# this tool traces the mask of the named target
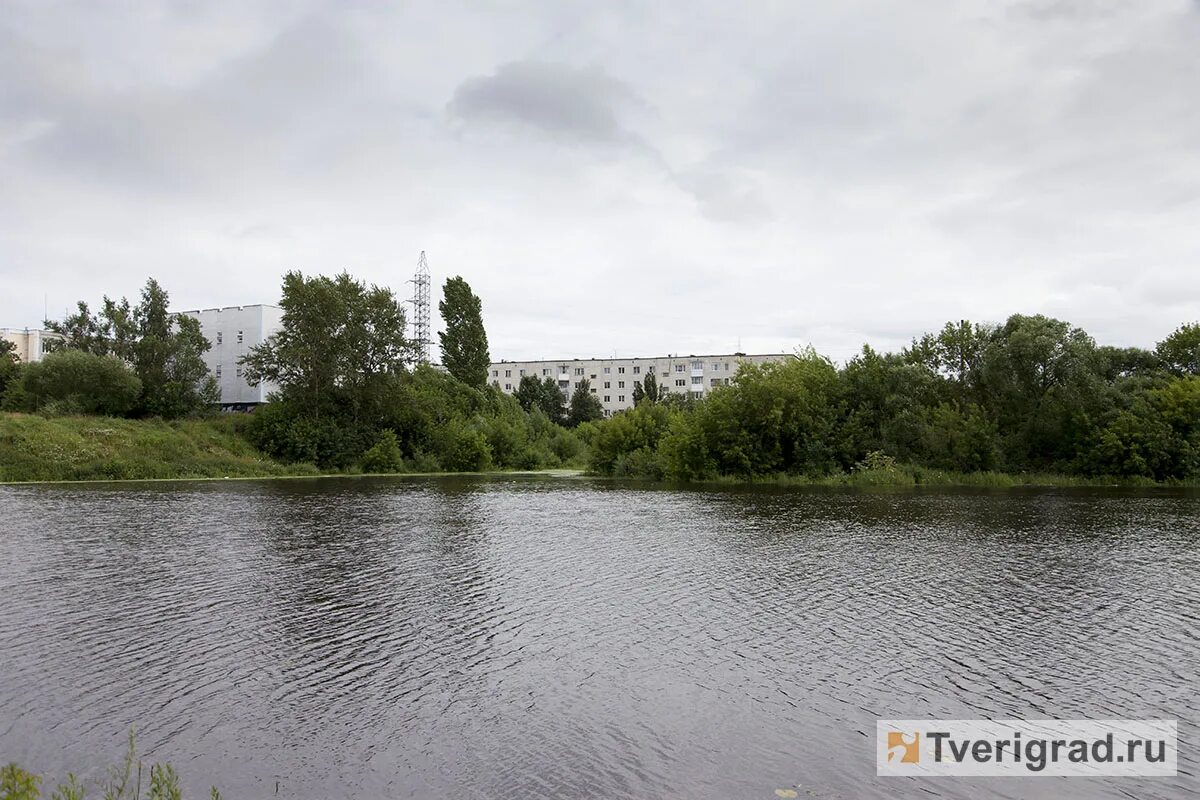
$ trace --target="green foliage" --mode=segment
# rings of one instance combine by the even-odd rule
[[[466,385],[480,389],[485,388],[490,360],[487,338],[482,319],[481,302],[464,279],[458,276],[447,279],[443,289],[443,298],[439,303],[439,310],[447,328],[439,333],[444,366],[451,375]]]
[[[547,377],[543,380],[528,375],[521,377],[515,397],[522,408],[527,412],[540,411],[551,421],[560,425],[566,423],[566,411],[562,393],[553,377]]]
[[[617,465],[620,458],[636,451],[645,451],[640,461],[645,462],[649,454],[655,451],[660,440],[670,427],[674,416],[669,410],[661,406],[645,404],[620,412],[596,427],[590,443],[591,447],[590,468],[600,474],[611,475],[617,473]],[[627,465],[625,474],[629,474]]]
[[[0,339],[0,398],[4,395],[7,386],[16,379],[20,371],[20,363],[16,354],[16,344],[6,339]]]
[[[915,358],[912,350],[900,355],[879,354],[867,345],[855,358],[850,360],[840,374],[841,392],[844,398],[838,450],[839,461],[844,467],[853,464],[868,452],[882,451],[902,459],[911,459],[920,448],[924,434],[925,411],[940,400],[939,383],[950,382],[966,384],[966,379],[938,377],[938,370],[943,369],[938,342],[927,337],[920,346],[926,353],[922,360]]]
[[[935,468],[968,473],[993,470],[999,459],[999,441],[996,427],[979,406],[968,404],[961,408],[951,404],[941,403],[929,411],[919,452],[924,463]]]
[[[659,387],[655,374],[651,372],[646,374],[641,382],[633,382],[632,400],[635,406],[640,405],[643,401],[653,404],[662,401],[667,393],[665,387]]]
[[[409,347],[403,336],[403,318],[389,290],[373,287],[368,290],[348,276],[307,279],[294,272],[284,279],[284,327],[244,361],[253,380],[269,379],[281,385],[279,397],[254,413],[245,431],[250,441],[269,455],[287,462],[311,462],[323,468],[377,471],[480,471],[495,468],[530,469],[560,465],[567,458],[578,458],[578,441],[564,442],[562,430],[546,424],[545,406],[561,415],[561,396],[556,388],[557,408],[548,403],[546,386],[533,378],[523,381],[517,399],[485,385],[488,355],[477,299],[459,277],[448,282],[443,309],[449,328],[442,341],[450,354],[445,372],[423,364],[410,371],[403,364]]]
[[[315,473],[315,468],[306,464],[284,466],[256,451],[240,432],[251,421],[243,415],[225,415],[213,418],[168,421],[115,419],[90,416],[44,418],[37,415],[0,413],[0,481],[147,479],[258,476]]]
[[[12,763],[0,768],[0,800],[37,800],[40,796],[41,777],[37,775],[26,772],[17,765]]]
[[[103,789],[103,800],[137,800],[146,785],[149,800],[183,800],[178,774],[170,764],[162,763],[153,764],[150,769],[148,787],[143,781],[143,763],[137,756],[134,736],[131,730],[128,736],[126,749],[119,764],[110,768],[107,781]],[[26,771],[15,764],[10,764],[0,769],[0,800],[39,800],[42,777]],[[66,781],[58,785],[51,795],[51,800],[84,800],[85,790],[74,774],[68,774]],[[220,800],[221,796],[215,787],[210,787],[209,800]]]
[[[411,354],[411,344],[405,337],[405,315],[390,288],[364,285],[344,272],[333,278],[322,276],[306,278],[299,272],[288,272],[283,279],[281,306],[283,313],[280,330],[262,344],[253,348],[242,360],[247,380],[253,385],[266,381],[278,383],[282,399],[295,411],[313,419],[332,414],[343,414],[353,418],[372,413],[381,396],[389,390],[392,376],[401,371]]]
[[[206,410],[219,399],[216,382],[209,374],[202,356],[212,346],[203,335],[196,318],[170,315],[168,308],[169,296],[159,283],[152,278],[147,281],[138,304],[133,306],[125,297],[118,302],[104,296],[100,313],[95,315],[84,301],[77,303],[77,311],[60,322],[47,320],[46,327],[62,335],[65,340],[51,344],[56,349],[112,357],[129,365],[141,383],[136,405],[127,412],[142,416],[180,417]]]
[[[830,361],[809,350],[785,362],[742,366],[731,386],[718,388],[687,417],[688,421],[669,442],[669,475],[683,479],[702,477],[710,472],[751,477],[782,472],[826,472],[834,466],[835,425],[838,415],[839,384],[837,371]]]
[[[134,408],[142,394],[142,383],[122,361],[114,356],[103,356],[75,350],[48,353],[41,361],[24,366],[21,372],[19,391],[6,394],[6,406],[20,410],[67,414],[96,414],[110,416],[123,416]]]
[[[1155,353],[1168,370],[1177,375],[1200,375],[1200,323],[1183,324],[1156,346]]]
[[[583,423],[602,419],[604,415],[603,407],[598,398],[592,393],[589,380],[585,378],[579,382],[571,397],[567,423],[572,429]]]
[[[362,460],[362,468],[368,472],[378,473],[399,472],[404,468],[403,456],[400,449],[395,432],[390,429],[385,429],[380,435],[378,441],[364,453]]]
[[[483,432],[469,422],[456,417],[435,432],[435,451],[438,455],[443,470],[457,472],[482,471],[490,469],[493,465],[491,450],[487,439]]]
[[[660,399],[658,406],[673,413],[659,427],[628,411],[578,428],[579,437],[591,446],[590,468],[599,473],[692,480],[788,478],[808,482],[903,485],[963,481],[979,485],[1015,485],[1032,481],[1193,481],[1200,478],[1200,376],[1194,375],[1200,326],[1183,325],[1152,353],[1136,348],[1098,347],[1084,331],[1048,317],[1014,315],[999,327],[959,321],[918,339],[898,354],[881,354],[866,346],[840,370],[810,350],[784,363],[742,367],[732,386],[715,388],[703,400]],[[635,412],[652,406],[643,386]]]
[[[181,800],[181,793],[178,776],[171,764],[154,764],[150,771],[149,794],[149,800]]]
[[[52,794],[51,800],[84,800],[85,794],[84,788],[73,773],[67,775],[67,781],[59,785]]]

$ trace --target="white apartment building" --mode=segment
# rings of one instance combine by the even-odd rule
[[[213,347],[204,354],[204,359],[220,388],[220,402],[223,410],[248,410],[267,401],[268,395],[279,388],[274,384],[268,382],[252,387],[245,378],[239,359],[281,328],[283,310],[277,306],[260,304],[177,312],[199,319],[201,330]]]
[[[48,353],[51,342],[62,340],[62,336],[54,332],[37,329],[30,329],[0,328],[0,338],[12,342],[16,345],[15,353],[21,362],[26,363],[38,362]]]
[[[698,399],[716,387],[729,384],[741,363],[781,362],[795,357],[788,353],[751,355],[737,353],[721,355],[701,355],[600,359],[574,359],[501,362],[491,364],[489,368],[489,382],[508,393],[515,393],[523,376],[532,376],[543,382],[547,377],[553,378],[567,401],[583,379],[590,382],[590,390],[600,401],[606,416],[633,407],[633,384],[642,382],[647,374],[655,374],[659,388]]]

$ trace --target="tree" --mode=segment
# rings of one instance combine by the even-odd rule
[[[16,353],[16,344],[6,339],[0,339],[0,395],[3,395],[6,388],[18,375],[20,368],[20,363]]]
[[[1157,344],[1155,352],[1167,368],[1176,375],[1200,375],[1200,323],[1183,324],[1165,339]]]
[[[821,473],[833,466],[835,430],[840,388],[836,369],[829,360],[810,349],[785,362],[742,365],[732,385],[713,392],[685,416],[681,425],[675,427],[665,439],[667,472],[683,480],[703,477],[711,472],[751,477],[783,472]],[[645,404],[635,411],[656,409]]]
[[[582,423],[602,419],[604,414],[602,405],[597,397],[592,393],[589,380],[585,378],[579,382],[572,395],[568,417],[568,423],[570,427],[576,427]]]
[[[169,295],[160,284],[151,277],[142,290],[141,300],[135,307],[124,297],[118,301],[104,296],[99,314],[93,314],[85,301],[78,301],[76,311],[60,322],[47,320],[45,327],[65,337],[52,345],[54,350],[73,350],[100,356],[114,356],[131,366],[141,383],[141,395],[131,412],[141,415],[178,417],[207,408],[219,400],[216,383],[209,374],[202,356],[211,346],[194,318],[169,313]]]
[[[644,379],[640,382],[635,382],[633,386],[632,398],[635,407],[643,402],[647,402],[651,404],[655,404],[662,400],[666,392],[659,388],[655,374],[651,372],[645,375]]]
[[[563,394],[552,377],[546,377],[542,383],[542,390],[539,407],[551,422],[559,425],[563,424],[566,418],[566,409]]]
[[[982,373],[985,404],[998,426],[1003,440],[1005,465],[1009,469],[1064,468],[1083,444],[1091,408],[1101,396],[1100,362],[1093,340],[1082,330],[1062,321],[1041,316],[1012,315],[994,334],[984,355]]]
[[[528,412],[541,407],[541,400],[543,393],[543,384],[537,377],[530,375],[524,375],[520,379],[515,396],[522,409]]]
[[[486,334],[482,320],[481,302],[461,276],[447,279],[443,289],[443,298],[439,303],[439,309],[447,329],[439,332],[444,366],[450,374],[467,385],[482,389],[486,384],[490,359]]]
[[[955,401],[961,405],[978,395],[983,359],[988,346],[995,333],[995,328],[972,323],[964,319],[956,323],[947,322],[937,336],[928,333],[901,354],[909,362],[919,364],[948,381]]]
[[[110,306],[106,297],[106,317],[111,320],[112,344],[114,352],[122,358],[121,351],[131,351],[136,372],[142,383],[141,409],[144,414],[170,418],[182,416],[218,402],[219,396],[215,381],[210,375],[202,356],[212,345],[202,333],[197,319],[185,315],[174,316],[169,313],[167,292],[154,279],[150,279],[143,290],[141,301],[133,310],[125,300],[121,306]]]
[[[851,467],[872,452],[880,452],[903,461],[915,460],[924,440],[928,414],[924,412],[939,401],[941,387],[949,394],[950,379],[939,376],[928,359],[912,357],[914,349],[924,345],[915,342],[914,347],[901,354],[880,354],[868,345],[846,364],[840,375],[843,395],[842,419],[839,432],[840,458],[843,467]],[[927,336],[921,341],[927,344],[932,340]]]
[[[241,359],[247,379],[253,386],[267,380],[279,384],[283,396],[309,416],[319,419],[324,411],[346,410],[356,420],[368,406],[377,401],[388,376],[402,371],[413,347],[405,335],[405,314],[390,288],[364,285],[344,272],[334,278],[323,276],[307,278],[295,270],[284,276],[281,304],[283,314],[280,330]]]

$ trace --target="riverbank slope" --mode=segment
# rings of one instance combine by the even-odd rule
[[[268,476],[316,473],[311,465],[283,465],[263,455],[236,432],[236,419],[225,417],[171,421],[137,420],[89,416],[44,417],[32,414],[0,413],[0,482]]]

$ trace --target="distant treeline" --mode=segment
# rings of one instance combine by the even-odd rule
[[[567,425],[602,416],[595,398],[574,416],[522,405],[517,399],[486,383],[490,359],[480,300],[461,277],[447,279],[440,307],[445,329],[440,335],[444,370],[414,363],[416,348],[406,334],[404,307],[389,288],[362,284],[348,275],[306,277],[293,271],[283,277],[281,330],[241,359],[245,376],[251,383],[274,382],[280,390],[236,430],[261,452],[287,464],[310,464],[320,470],[386,472],[478,471],[492,469],[535,469],[584,464],[584,446]],[[194,317],[169,315],[166,290],[150,279],[138,303],[105,297],[95,311],[81,300],[75,313],[46,325],[64,338],[40,363],[18,365],[10,347],[0,350],[0,388],[4,410],[34,412],[46,416],[91,415],[169,420],[215,414],[218,391],[202,357],[210,347]],[[89,467],[96,474],[161,475],[151,464],[119,465]],[[18,475],[58,475],[59,471],[25,462]],[[189,474],[188,466],[176,458],[161,471]],[[198,457],[192,473],[205,474],[215,468]],[[233,449],[222,444],[222,456],[227,462]]]
[[[368,286],[347,275],[307,277],[292,271],[282,280],[282,329],[241,360],[247,380],[274,382],[280,390],[239,429],[257,449],[280,461],[348,471],[475,471],[496,468],[533,469],[586,463],[599,474],[681,480],[789,475],[814,479],[914,467],[957,473],[1006,472],[1174,480],[1200,478],[1200,324],[1183,324],[1151,350],[1099,346],[1081,329],[1045,316],[1013,315],[1002,326],[955,322],[895,353],[879,353],[868,346],[841,368],[809,348],[780,363],[742,366],[730,385],[713,388],[702,400],[662,390],[649,374],[634,390],[635,407],[606,419],[586,380],[566,400],[554,383],[523,378],[515,397],[486,382],[490,359],[480,300],[461,277],[447,279],[439,308],[446,329],[439,333],[444,370],[414,364],[415,344],[407,338],[404,309],[388,287]],[[201,357],[209,347],[194,318],[169,316],[166,292],[151,279],[137,304],[105,298],[97,314],[81,301],[75,314],[47,325],[64,336],[60,350],[36,364],[19,366],[9,351],[0,351],[0,390],[6,410],[176,419],[212,413],[217,391]]]
[[[867,346],[841,369],[809,348],[787,362],[742,366],[731,386],[714,389],[704,400],[680,407],[644,398],[634,409],[584,429],[593,469],[603,474],[691,480],[728,476],[751,478],[783,474],[816,476],[910,465],[963,473],[989,471],[1148,478],[1158,480],[1200,478],[1200,324],[1182,325],[1152,350],[1099,346],[1081,329],[1048,317],[1015,315],[999,326],[950,322],[937,334],[926,334],[898,353],[880,353]]]

